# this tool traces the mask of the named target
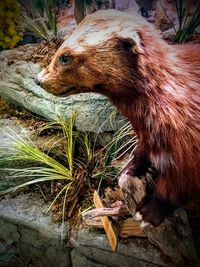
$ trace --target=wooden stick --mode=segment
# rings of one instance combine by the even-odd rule
[[[101,216],[101,220],[106,233],[111,247],[113,251],[116,251],[118,240],[117,242],[117,237],[111,223],[108,218],[107,216]],[[93,200],[96,208],[103,208],[103,205],[101,200],[97,192],[95,190]]]

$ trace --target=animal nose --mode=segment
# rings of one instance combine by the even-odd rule
[[[40,79],[39,81],[38,77],[35,78],[35,83],[40,86],[41,84]]]

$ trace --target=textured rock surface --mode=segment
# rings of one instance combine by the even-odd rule
[[[70,222],[71,229],[66,221],[62,230],[62,225],[51,222],[51,215],[45,213],[50,204],[45,203],[41,195],[34,193],[17,195],[15,198],[7,196],[0,201],[0,252],[3,257],[0,257],[0,266],[12,266],[11,261],[20,262],[21,258],[27,265],[13,265],[16,266],[29,266],[28,264],[32,263],[34,267],[66,267],[70,266],[75,267],[130,267],[135,266],[140,267],[191,266],[199,266],[199,260],[194,246],[190,228],[188,224],[186,213],[180,210],[177,211],[161,225],[157,228],[146,227],[145,232],[149,239],[145,238],[131,238],[118,240],[118,246],[116,252],[112,251],[109,245],[108,240],[103,230],[98,231],[81,224],[79,228]],[[1,265],[2,260],[8,264]],[[61,235],[64,242],[61,244]]]
[[[11,266],[13,258],[18,265],[13,266],[56,267],[117,267],[121,266],[128,267],[136,266],[140,267],[163,266],[167,266],[160,257],[160,252],[154,246],[149,243],[147,239],[133,239],[124,241],[120,240],[116,253],[112,252],[107,240],[106,235],[101,232],[93,231],[86,228],[80,228],[77,235],[77,230],[73,230],[69,237],[69,230],[67,222],[65,225],[63,235],[65,238],[65,245],[62,246],[60,241],[62,232],[62,226],[51,222],[51,216],[44,213],[48,207],[44,202],[42,197],[36,194],[20,195],[14,198],[8,197],[0,201],[0,252],[3,251],[8,264],[3,266]],[[21,258],[28,265],[20,265]],[[69,244],[72,249],[72,254],[69,248]]]
[[[72,245],[73,243],[74,249],[73,254],[77,256],[77,254],[81,261],[83,256],[89,260],[101,264],[97,266],[120,267],[122,266],[127,267],[137,266],[140,267],[163,266],[167,266],[161,258],[160,252],[152,245],[151,245],[147,239],[137,239],[137,238],[124,241],[120,239],[116,252],[112,252],[105,234],[97,233],[97,231],[93,231],[86,228],[79,229],[78,238],[71,240]],[[72,257],[72,263],[73,261],[77,264],[78,260],[77,258],[73,259]],[[78,267],[82,265],[74,265]],[[93,266],[92,264],[87,266]]]
[[[15,198],[6,198],[0,201],[0,238],[5,241],[11,246],[16,247],[16,256],[13,250],[13,257],[15,257],[15,266],[32,266],[30,264],[35,267],[59,267],[66,267],[71,266],[70,251],[65,247],[61,245],[61,234],[67,237],[68,228],[67,224],[65,224],[63,233],[60,225],[51,223],[51,216],[44,214],[48,207],[48,205],[37,195],[26,194],[28,195],[20,195]],[[11,266],[9,262],[8,255],[7,257],[8,261],[6,266]],[[11,253],[7,253],[10,257],[10,261],[12,261]],[[1,242],[1,250],[3,250],[3,243]]]
[[[199,246],[195,247],[192,232],[188,220],[186,212],[184,209],[176,209],[172,215],[167,217],[164,222],[158,227],[146,227],[144,231],[151,242],[161,249],[161,251],[171,259],[175,266],[200,266],[200,261],[197,250],[199,254]]]
[[[1,67],[0,65],[0,96],[7,100],[7,101],[31,111],[47,119],[51,120],[56,118],[62,112],[66,114],[66,118],[69,118],[73,112],[77,112],[76,126],[79,130],[84,131],[98,132],[111,131],[119,129],[123,125],[122,118],[108,101],[105,97],[96,94],[79,94],[79,95],[62,98],[51,95],[35,84],[34,78],[41,69],[39,65],[23,61],[15,60],[16,54],[19,59],[20,57],[20,52],[16,50],[2,51],[0,54]]]

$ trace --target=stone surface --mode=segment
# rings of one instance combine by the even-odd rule
[[[39,195],[25,194],[27,195],[20,195],[14,198],[8,197],[0,201],[0,239],[6,241],[10,246],[14,246],[17,250],[17,255],[14,256],[19,265],[13,265],[15,266],[54,267],[67,267],[71,266],[70,250],[61,244],[61,236],[67,237],[68,229],[67,223],[63,226],[64,231],[62,231],[61,225],[51,223],[51,216],[45,214],[48,206]],[[20,265],[23,258],[23,263],[27,262],[27,265]],[[1,241],[1,248],[3,243]],[[8,266],[10,266],[8,261]]]
[[[70,266],[75,267],[117,267],[121,266],[128,267],[136,266],[140,267],[163,266],[167,266],[160,257],[160,252],[154,246],[149,243],[147,239],[133,239],[124,241],[120,239],[118,247],[116,252],[112,252],[107,240],[106,235],[101,231],[95,231],[81,226],[79,230],[75,228],[70,233],[68,223],[65,223],[63,232],[60,224],[51,223],[51,216],[45,213],[49,205],[45,203],[41,196],[33,193],[19,195],[14,198],[8,196],[0,201],[0,252],[4,253],[4,259],[5,266],[10,267],[13,260],[20,265],[15,265],[13,266],[56,267],[66,267]],[[63,245],[61,243],[61,236],[65,238]],[[21,265],[21,259],[28,265]],[[69,248],[69,243],[72,251]]]
[[[17,195],[15,198],[8,196],[0,200],[0,251],[1,255],[0,260],[0,266],[10,267],[13,260],[19,264],[13,267],[31,266],[38,267],[91,267],[131,267],[135,266],[139,267],[192,266],[198,266],[199,262],[194,249],[191,234],[185,213],[179,211],[164,224],[156,228],[150,228],[145,230],[149,240],[146,238],[139,238],[119,239],[118,246],[116,252],[112,251],[109,245],[108,240],[103,230],[95,230],[84,225],[77,226],[73,224],[70,229],[67,221],[64,225],[64,231],[62,231],[62,225],[51,222],[51,216],[45,213],[50,203],[45,203],[41,195],[34,193]],[[157,247],[161,248],[172,260],[171,262]],[[20,260],[24,260],[22,261],[28,265],[22,265]],[[63,238],[63,243],[61,243],[61,235]],[[190,261],[192,257],[195,261]],[[2,261],[5,265],[1,265]],[[177,235],[174,231],[177,230]]]
[[[178,209],[174,211],[173,215],[168,216],[162,224],[158,227],[146,227],[144,230],[149,240],[163,251],[164,254],[170,257],[175,266],[200,266],[200,260],[198,256],[197,251],[195,247],[191,229],[188,220],[187,215],[185,210],[181,209]],[[197,246],[198,252],[199,250]]]
[[[109,246],[107,238],[105,234],[94,231],[87,228],[83,228],[79,230],[77,239],[71,239],[71,243],[72,243],[75,249],[74,254],[84,257],[104,266],[113,267],[122,267],[120,266],[129,267],[136,266],[140,267],[163,266],[167,266],[165,262],[161,258],[160,250],[159,252],[153,245],[151,245],[147,239],[137,238],[124,241],[125,240],[119,240],[118,246],[116,252],[113,252]],[[80,264],[76,267],[81,266]]]
[[[16,54],[19,59],[20,57],[20,52],[16,50],[9,50],[0,52],[0,59],[1,63],[0,72],[0,96],[9,102],[24,108],[49,120],[55,120],[61,112],[65,114],[67,119],[71,116],[72,112],[76,112],[76,121],[75,125],[78,130],[96,132],[114,131],[120,128],[124,124],[123,119],[116,111],[116,110],[108,101],[105,97],[95,94],[82,94],[66,97],[59,97],[51,95],[35,84],[34,80],[37,74],[41,69],[39,65],[23,61],[15,60]],[[8,63],[12,61],[12,64]]]
[[[74,250],[73,248],[71,256],[72,254],[71,260],[72,258],[72,266],[75,267],[108,267],[108,265],[105,265],[97,262],[91,261],[92,260],[88,258],[79,253],[75,248]]]

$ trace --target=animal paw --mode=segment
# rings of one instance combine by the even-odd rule
[[[170,200],[160,197],[156,194],[155,194],[150,197],[149,196],[144,198],[139,205],[137,209],[138,211],[136,214],[136,219],[139,218],[142,222],[140,227],[144,227],[150,224],[153,226],[159,226],[164,220],[166,216],[167,216],[174,211],[176,207],[175,206]]]

